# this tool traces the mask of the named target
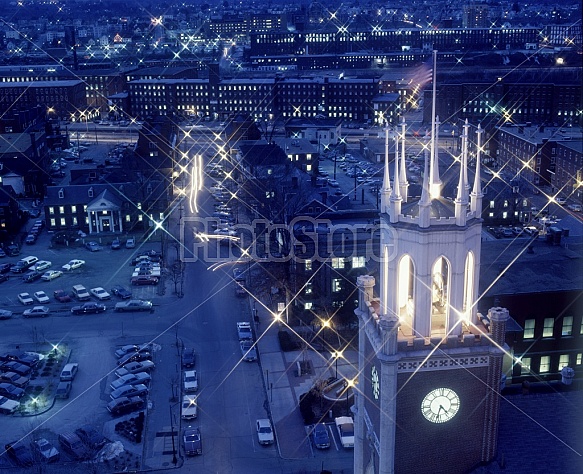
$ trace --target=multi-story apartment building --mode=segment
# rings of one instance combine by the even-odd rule
[[[580,140],[562,141],[557,142],[555,164],[555,172],[551,177],[551,184],[553,188],[557,190],[561,196],[574,199],[577,204],[583,204],[583,142],[580,138]]]

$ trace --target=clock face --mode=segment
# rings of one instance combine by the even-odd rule
[[[444,423],[452,419],[458,412],[460,404],[459,396],[452,390],[448,388],[438,388],[428,393],[424,398],[422,402],[421,409],[424,416],[428,421],[435,423]]]
[[[376,366],[373,365],[371,369],[371,377],[372,393],[375,400],[379,400],[380,390],[380,381],[378,373]]]

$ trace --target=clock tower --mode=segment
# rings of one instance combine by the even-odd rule
[[[359,319],[359,388],[354,407],[355,423],[354,473],[358,474],[445,473],[464,473],[481,464],[490,462],[495,457],[498,425],[499,401],[505,328],[509,313],[503,308],[490,308],[487,327],[477,311],[479,269],[482,225],[481,221],[480,152],[482,128],[477,129],[478,154],[473,187],[468,182],[467,165],[469,124],[464,125],[456,198],[453,202],[441,197],[442,182],[439,176],[436,139],[439,119],[433,122],[431,138],[426,137],[424,174],[421,197],[414,201],[408,199],[404,186],[403,160],[396,156],[394,171],[388,169],[388,156],[385,157],[385,180],[381,194],[381,235],[379,296],[374,296],[375,279],[369,276],[358,277],[359,303],[356,313]],[[403,146],[405,125],[396,137]]]

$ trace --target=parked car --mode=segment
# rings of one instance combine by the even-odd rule
[[[20,375],[25,376],[29,376],[32,370],[30,366],[17,361],[9,361],[3,363],[0,367],[0,371],[5,372],[14,372]]]
[[[123,366],[131,362],[140,362],[152,359],[152,354],[148,351],[144,350],[139,352],[132,353],[124,356],[118,360],[118,365]]]
[[[85,247],[90,251],[93,252],[101,250],[103,248],[96,242],[93,241],[85,243]]]
[[[134,238],[128,238],[126,241],[125,245],[127,249],[130,249],[135,248],[136,244],[136,243]]]
[[[0,413],[3,414],[12,414],[17,410],[18,410],[20,406],[20,402],[13,400],[3,396],[0,396]]]
[[[190,371],[185,371],[184,373],[183,388],[185,393],[190,393],[198,391],[198,378],[196,370],[192,370]]]
[[[49,441],[44,438],[40,438],[32,442],[32,447],[35,452],[39,458],[46,462],[55,462],[59,460],[60,456],[59,452]]]
[[[30,378],[19,374],[15,372],[5,372],[0,374],[0,382],[5,383],[10,383],[15,386],[20,388],[24,388],[29,384]]]
[[[195,352],[193,348],[184,348],[183,352],[182,353],[182,367],[185,368],[190,368],[195,366]]]
[[[197,418],[198,415],[197,396],[193,395],[184,395],[182,400],[181,413],[181,418],[186,420],[193,419]]]
[[[44,261],[42,260],[40,261],[39,261],[35,264],[34,269],[36,271],[41,272],[51,267],[52,266],[52,262],[48,261]]]
[[[198,455],[202,454],[202,444],[200,430],[201,429],[197,428],[188,427],[183,430],[183,443],[184,451],[186,456],[191,456]]]
[[[11,399],[16,400],[21,399],[24,394],[24,389],[17,387],[11,383],[3,382],[0,385],[0,395],[7,397]]]
[[[42,277],[42,273],[35,271],[31,271],[29,272],[23,276],[23,281],[27,283],[31,283],[38,280]]]
[[[113,400],[122,397],[128,397],[128,398],[136,396],[142,397],[147,395],[149,391],[148,387],[143,384],[139,384],[135,385],[125,385],[111,392],[110,397]]]
[[[115,373],[116,376],[121,377],[130,373],[135,373],[139,372],[152,370],[155,368],[155,364],[149,360],[138,362],[131,362],[116,370]]]
[[[5,450],[9,457],[19,466],[24,467],[28,467],[32,466],[34,461],[33,454],[30,448],[22,443],[16,444],[19,442],[13,442],[5,445]]]
[[[57,386],[57,388],[55,394],[55,398],[60,399],[67,399],[69,398],[72,387],[72,383],[69,381],[61,381]]]
[[[323,423],[317,423],[312,430],[312,437],[314,445],[317,449],[326,449],[330,447],[330,439],[328,430],[327,426]]]
[[[13,312],[8,310],[0,309],[0,320],[7,320],[12,318],[13,314]]]
[[[74,259],[72,260],[71,260],[66,264],[62,266],[62,270],[67,271],[73,270],[79,268],[86,263],[85,262],[84,260]]]
[[[111,298],[111,295],[105,290],[101,287],[97,287],[90,290],[90,293],[98,299],[101,300],[107,300]]]
[[[44,281],[51,281],[56,278],[60,277],[62,275],[62,271],[56,270],[51,270],[46,272],[40,277]]]
[[[77,363],[68,363],[62,369],[59,377],[61,382],[62,381],[73,381],[77,375],[78,371],[79,364]]]
[[[335,422],[338,432],[341,443],[344,448],[354,448],[354,423],[352,418],[345,416],[335,418]]]
[[[19,351],[17,352],[7,352],[0,355],[0,361],[5,362],[10,362],[14,361],[25,365],[29,367],[33,367],[37,365],[40,360],[40,354],[29,352],[25,352]]]
[[[88,302],[90,303],[85,303],[81,305],[71,307],[71,313],[75,315],[90,314],[96,314],[107,311],[107,307],[105,305],[98,303]]]
[[[146,372],[139,372],[135,374],[127,374],[124,376],[119,378],[111,383],[110,386],[112,390],[116,390],[124,386],[129,385],[144,384],[142,385],[148,386],[151,381],[151,375]]]
[[[119,348],[115,351],[115,354],[118,359],[128,354],[141,351],[142,350],[147,350],[149,346],[147,345],[149,344],[144,344],[139,346],[134,344],[130,344],[132,345],[125,345]]]
[[[113,400],[107,404],[107,408],[110,413],[115,416],[118,416],[133,412],[140,409],[144,408],[145,404],[145,400],[139,397],[122,397],[117,399]]]
[[[115,304],[114,310],[117,312],[127,312],[148,311],[152,311],[153,307],[152,302],[143,300],[127,300],[129,301],[119,302]]]
[[[44,291],[38,291],[33,294],[34,297],[39,303],[44,304],[51,302],[49,298]]]
[[[111,249],[114,250],[122,249],[121,248],[121,243],[119,239],[114,239],[111,245]]]
[[[36,243],[37,237],[36,235],[32,234],[28,234],[25,240],[25,244],[30,245],[32,245]]]
[[[256,428],[258,439],[260,445],[269,445],[274,443],[274,437],[273,430],[270,423],[269,419],[258,419],[256,422]]]
[[[256,348],[251,340],[244,340],[240,342],[240,348],[243,360],[250,362],[257,360],[257,353]]]
[[[131,284],[136,286],[143,285],[157,285],[159,281],[158,277],[153,276],[149,275],[138,275],[140,276],[132,277],[131,280]]]
[[[114,295],[122,299],[128,299],[132,297],[132,293],[124,287],[120,285],[115,285],[117,286],[112,287],[111,292]]]
[[[75,434],[77,434],[83,443],[88,447],[93,450],[97,450],[102,448],[106,444],[107,440],[95,427],[89,424],[86,424],[75,430]]]
[[[73,432],[64,432],[59,435],[59,442],[64,450],[77,460],[84,460],[89,458],[91,453],[89,451],[83,443],[77,434]]]
[[[9,275],[4,274],[0,274],[0,283],[4,282],[9,280]]]
[[[55,290],[54,293],[54,297],[57,301],[62,303],[71,302],[71,298],[69,294],[63,290]]]
[[[5,263],[0,265],[0,274],[5,274],[9,272],[14,265],[13,263]]]
[[[35,306],[34,308],[28,309],[23,312],[23,318],[41,317],[45,317],[49,316],[50,312],[49,308],[45,306]]]

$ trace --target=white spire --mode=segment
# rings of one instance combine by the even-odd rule
[[[394,179],[391,196],[390,197],[390,209],[389,214],[391,223],[398,222],[398,217],[401,212],[401,208],[402,198],[400,193],[399,174],[399,160],[398,156],[399,142],[399,133],[397,132],[395,136],[396,141],[395,146],[396,154],[394,162]]]
[[[438,142],[439,124],[439,117],[436,117],[436,77],[437,51],[433,50],[433,66],[432,89],[432,111],[431,134],[431,152],[430,175],[430,190],[432,199],[441,197],[441,183],[439,172]]]
[[[408,201],[408,188],[409,184],[407,179],[406,166],[406,156],[405,152],[406,136],[406,126],[405,117],[402,117],[401,127],[402,131],[401,138],[401,154],[400,175],[399,179],[400,183],[400,192],[404,203]]]
[[[419,218],[418,222],[420,227],[425,228],[429,227],[430,219],[431,200],[429,186],[429,165],[428,165],[430,156],[429,143],[429,138],[426,133],[424,139],[425,143],[424,152],[424,169],[422,190],[419,205]]]
[[[473,189],[470,195],[471,199],[471,211],[476,218],[480,218],[482,209],[482,202],[483,194],[481,186],[481,157],[482,135],[484,131],[479,123],[476,133],[477,137],[476,168],[475,173]]]
[[[389,169],[389,127],[387,121],[385,128],[385,155],[384,174],[383,183],[381,191],[381,213],[385,213],[388,212],[389,198],[391,193],[391,189]]]
[[[469,125],[467,119],[463,127],[462,144],[462,154],[460,160],[460,171],[458,185],[457,196],[455,200],[455,209],[456,225],[461,226],[466,225],[467,216],[468,196],[467,164],[468,144],[468,133]]]

